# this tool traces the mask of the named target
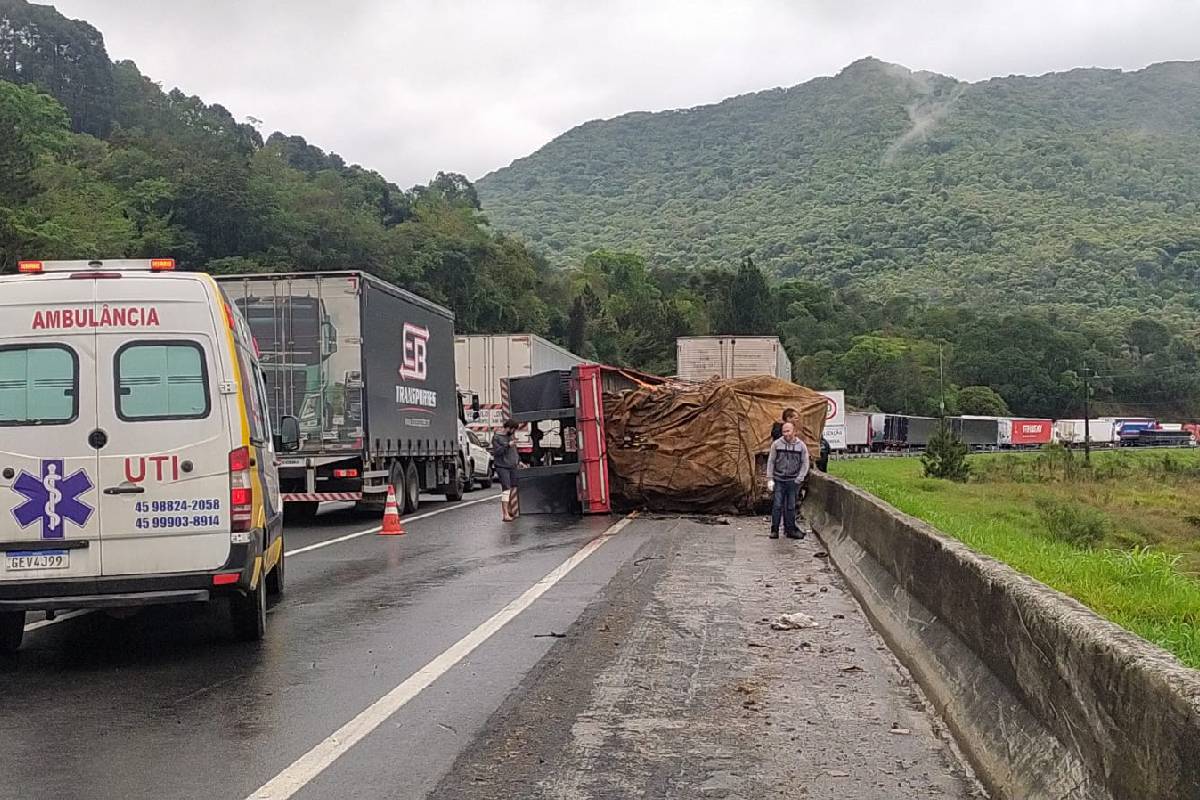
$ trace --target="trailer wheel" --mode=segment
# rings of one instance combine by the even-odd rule
[[[449,485],[445,495],[448,501],[458,501],[462,499],[466,490],[466,472],[460,455],[454,459],[452,464]]]
[[[0,612],[0,654],[7,655],[14,654],[20,648],[23,638],[26,615],[24,611],[12,611],[10,612]]]
[[[413,514],[419,509],[420,485],[417,469],[414,463],[410,461],[406,467],[404,473],[404,494],[403,501],[404,505],[403,514]]]

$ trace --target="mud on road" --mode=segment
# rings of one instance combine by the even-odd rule
[[[732,519],[730,525],[712,525],[686,519],[642,519],[633,524],[652,527],[653,535],[499,710],[431,796],[442,800],[674,798],[840,798],[844,800],[985,797],[911,679],[872,629],[813,535],[802,541],[769,540],[759,519]],[[803,614],[792,621],[805,627],[777,631],[772,625],[782,614]]]

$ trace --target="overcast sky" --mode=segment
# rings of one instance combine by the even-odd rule
[[[279,129],[376,170],[403,186],[426,181],[439,170],[462,172],[474,179],[529,153],[574,125],[631,111],[689,107],[756,90],[792,85],[835,72],[865,54],[974,81],[1003,74],[1040,74],[1084,65],[1136,69],[1157,61],[1200,58],[1200,0],[746,0],[336,0],[50,0],[66,16],[88,20],[103,32],[112,59],[132,59],[157,82],[226,106],[238,119],[261,118],[264,135]]]

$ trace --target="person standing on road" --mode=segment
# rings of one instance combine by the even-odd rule
[[[495,471],[502,488],[501,497],[502,520],[506,522],[514,520],[519,514],[519,506],[517,498],[517,473],[519,465],[519,455],[514,436],[520,424],[511,419],[504,421],[502,432],[494,435],[491,444],[491,452]]]
[[[774,442],[782,437],[782,428],[784,424],[790,422],[795,426],[798,421],[798,412],[793,408],[785,408],[782,413],[781,420],[774,423],[771,432],[771,441]]]
[[[778,538],[781,520],[787,538],[802,539],[805,533],[797,527],[797,498],[800,487],[809,471],[810,459],[806,444],[796,436],[795,425],[790,421],[782,424],[780,437],[773,442],[768,455],[767,468],[768,487],[773,493],[773,499],[770,538]]]

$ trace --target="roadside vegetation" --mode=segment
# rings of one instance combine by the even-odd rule
[[[920,458],[863,459],[832,462],[831,472],[869,491],[903,511],[924,520],[980,552],[996,558],[1086,604],[1101,615],[1174,653],[1187,665],[1200,669],[1200,509],[1195,500],[1200,483],[1200,451],[1110,451],[1094,453],[1088,466],[1080,454],[1053,445],[1036,453],[981,455],[970,458],[971,478],[963,483],[924,477]]]

